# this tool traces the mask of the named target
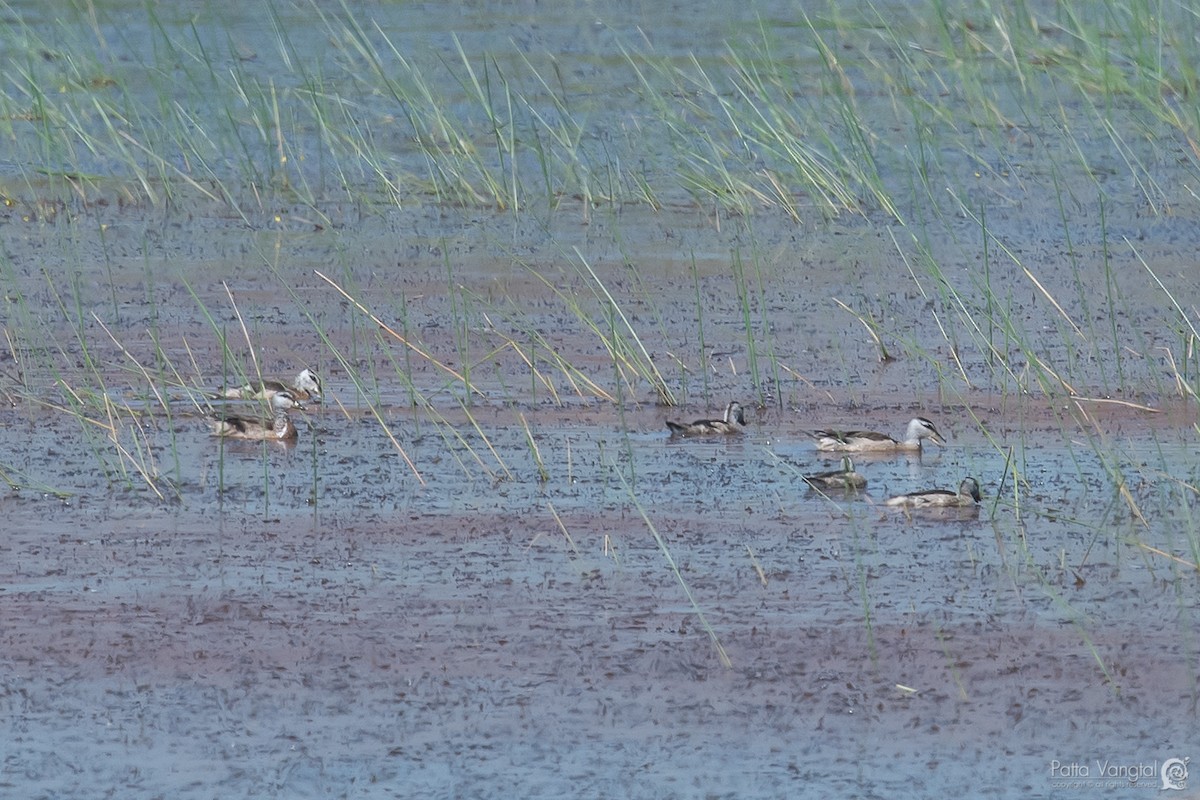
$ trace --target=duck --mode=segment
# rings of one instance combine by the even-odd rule
[[[316,372],[310,368],[306,367],[298,373],[291,385],[278,380],[266,379],[244,385],[240,387],[222,389],[218,396],[225,399],[249,399],[269,400],[277,393],[286,391],[292,394],[294,400],[318,403],[322,401],[322,387],[320,379]]]
[[[947,490],[930,490],[891,497],[883,503],[888,506],[910,508],[975,508],[981,500],[979,481],[972,477],[966,477],[961,482],[957,493]]]
[[[221,416],[214,420],[213,435],[231,438],[257,440],[274,440],[289,441],[297,438],[298,432],[288,415],[288,411],[295,408],[303,408],[290,391],[282,390],[273,393],[268,401],[274,415],[272,421],[234,415]]]
[[[945,445],[945,440],[931,420],[921,417],[916,417],[909,422],[904,438],[899,441],[883,433],[868,431],[850,431],[820,430],[812,433],[818,450],[829,452],[886,452],[909,451],[921,452],[922,440],[927,438],[941,445]]]
[[[853,463],[849,457],[844,457],[841,470],[837,470],[801,476],[812,488],[845,489],[852,489],[856,490],[865,488],[868,480],[862,475],[854,471]]]
[[[723,419],[701,419],[688,423],[679,423],[667,419],[666,424],[673,436],[689,437],[698,436],[740,434],[746,423],[741,405],[736,401],[730,401],[726,408]]]

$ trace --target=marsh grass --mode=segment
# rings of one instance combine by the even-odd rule
[[[93,342],[89,332],[97,326],[140,375],[149,377],[147,370],[123,348],[101,318],[90,307],[81,273],[73,270],[63,281],[46,268],[40,271],[46,294],[63,325],[53,329],[65,332],[62,339],[48,333],[44,341],[36,343],[24,332],[14,341],[12,328],[6,325],[6,334],[18,375],[39,376],[33,380],[25,377],[22,387],[14,389],[13,396],[26,402],[31,408],[63,413],[77,421],[85,448],[110,482],[132,489],[142,485],[159,501],[178,497],[179,461],[172,437],[171,446],[175,466],[174,481],[160,470],[153,433],[159,428],[151,416],[152,407],[123,400],[108,382],[116,377],[105,366],[110,352],[99,342]],[[14,292],[5,298],[16,311],[15,318],[29,325],[27,331],[50,330],[26,303],[23,294]],[[44,376],[52,380],[61,393],[61,402],[49,398],[35,383]],[[67,241],[64,246],[73,250],[79,243]],[[160,395],[155,402],[160,408],[166,403]]]
[[[579,559],[581,555],[580,551],[573,537],[552,502],[547,501],[546,506],[547,510],[551,515],[563,536],[574,558]]]
[[[782,404],[782,398],[779,394],[779,375],[778,364],[773,355],[769,353],[773,379],[770,384],[775,388],[775,397],[767,398],[770,392],[759,365],[759,341],[770,342],[771,321],[766,317],[766,305],[763,301],[762,275],[756,252],[754,263],[754,274],[757,280],[751,281],[739,251],[735,251],[732,259],[733,274],[746,342],[747,368],[756,392],[759,405],[766,406],[769,399],[777,405]],[[755,308],[761,310],[756,321],[754,312]]]
[[[550,479],[550,474],[542,457],[541,452],[536,439],[529,425],[529,423],[524,413],[520,413],[519,415],[527,444],[536,467],[537,475],[540,482],[545,483]]]
[[[826,216],[873,207],[894,220],[903,218],[892,177],[902,166],[903,182],[943,220],[944,200],[934,195],[937,177],[962,173],[950,159],[961,155],[998,176],[987,151],[1008,166],[1005,132],[1038,127],[1046,101],[1056,101],[1061,117],[1037,143],[1043,153],[1071,152],[1074,163],[1049,164],[1065,239],[1073,244],[1066,189],[1073,169],[1095,172],[1096,155],[1080,132],[1098,129],[1155,214],[1167,207],[1145,152],[1118,123],[1129,110],[1147,136],[1165,130],[1194,136],[1197,116],[1175,100],[1196,86],[1196,70],[1187,68],[1195,17],[1182,11],[1163,17],[1144,3],[1114,4],[1047,17],[990,2],[964,16],[938,2],[933,4],[904,24],[877,6],[851,13],[832,8],[802,19],[800,57],[781,49],[781,34],[766,27],[729,43],[719,57],[677,59],[622,42],[618,66],[632,77],[645,108],[635,136],[614,136],[607,117],[582,103],[558,63],[526,54],[473,54],[454,36],[450,57],[433,66],[450,76],[455,92],[426,78],[432,65],[415,62],[384,29],[343,6],[332,12],[314,3],[308,11],[335,45],[330,61],[305,59],[279,9],[271,9],[272,36],[281,57],[279,73],[267,76],[253,58],[228,59],[229,45],[196,24],[178,30],[151,14],[153,47],[128,68],[110,60],[95,19],[69,18],[53,44],[19,21],[10,34],[15,51],[26,55],[12,85],[0,97],[14,135],[26,124],[36,134],[32,162],[57,175],[126,174],[151,203],[170,202],[178,186],[243,211],[246,196],[259,205],[273,193],[316,207],[323,187],[340,186],[364,200],[363,176],[372,176],[399,203],[430,191],[435,201],[520,211],[535,186],[550,209],[565,195],[578,195],[585,206],[636,201],[659,205],[675,179],[701,208],[716,204],[742,216],[767,207],[804,223],[812,208]],[[1005,313],[1005,294],[989,290],[983,314],[966,313],[962,333],[973,334],[976,316],[985,322],[992,363],[1007,350],[995,335],[1016,336],[1039,388],[1073,384],[1068,371],[1020,341],[1022,326]],[[985,236],[985,285],[991,286],[991,251],[1007,257],[1062,317],[1068,361],[1077,360],[1078,323],[1037,273],[989,233],[980,204],[955,200],[978,217]],[[381,126],[397,119],[408,125],[410,149],[424,160],[423,178],[405,169]],[[647,138],[668,141],[667,158],[630,173],[629,145]],[[881,133],[872,92],[890,102],[911,138],[895,141]],[[601,337],[619,348],[613,357],[639,370],[636,335]],[[884,45],[855,56],[832,48],[831,41],[854,42],[868,31]],[[750,373],[762,392],[757,349],[746,322]],[[212,100],[213,114],[190,111],[201,96]],[[162,74],[158,61],[178,63],[181,77]],[[668,384],[648,369],[645,376],[661,395]],[[1000,370],[1023,390],[1030,375]],[[945,333],[958,353],[962,337],[948,324]],[[955,178],[950,195],[966,198],[965,184]],[[1112,330],[1121,385],[1120,334]],[[1077,287],[1087,279],[1071,254]],[[795,87],[812,83],[816,89],[797,98]],[[150,91],[134,90],[144,78]]]
[[[76,492],[62,489],[43,483],[39,480],[8,464],[0,464],[0,478],[12,491],[17,492],[28,490],[61,500],[68,500],[76,495]]]
[[[783,33],[766,28],[728,41],[720,57],[682,59],[621,41],[615,65],[638,88],[638,124],[623,132],[605,110],[585,103],[558,61],[524,52],[475,53],[452,35],[447,56],[419,62],[383,27],[343,6],[333,11],[313,2],[303,13],[332,46],[326,59],[309,59],[283,11],[271,9],[269,41],[278,55],[274,72],[203,23],[175,28],[151,13],[152,44],[127,65],[109,59],[109,45],[97,36],[106,14],[67,16],[53,45],[19,21],[7,36],[19,67],[0,101],[10,128],[27,126],[35,136],[18,139],[24,161],[79,175],[122,173],[153,204],[171,199],[179,186],[243,212],[278,193],[316,208],[324,191],[348,192],[376,207],[375,188],[401,204],[428,192],[436,202],[486,206],[518,213],[531,203],[554,209],[560,197],[579,197],[582,209],[636,201],[658,208],[676,187],[699,204],[745,215],[766,207],[796,220],[877,210],[893,220],[904,219],[893,180],[897,165],[912,165],[927,196],[941,174],[960,174],[941,152],[974,157],[976,138],[1002,152],[1006,130],[1033,125],[1055,104],[1066,112],[1060,135],[1091,166],[1073,131],[1099,129],[1156,212],[1166,197],[1141,149],[1116,122],[1129,108],[1144,113],[1143,133],[1196,133],[1197,116],[1175,100],[1197,85],[1186,56],[1168,61],[1162,52],[1192,53],[1195,19],[1178,9],[1166,16],[1102,1],[1100,13],[1069,13],[1052,20],[989,2],[967,21],[937,2],[903,24],[873,5],[865,14],[806,15],[785,45]],[[874,97],[888,102],[919,146],[884,133]],[[857,42],[867,31],[883,45],[847,54],[831,42]],[[649,164],[637,151],[648,137],[668,144]],[[403,139],[387,129],[399,120],[406,131]],[[797,101],[796,86],[814,86]]]
[[[749,544],[746,544],[745,547],[748,559],[761,586],[765,588],[769,585],[768,577],[757,555]]]
[[[1166,472],[1160,472],[1161,488],[1158,499],[1158,514],[1165,518],[1177,517],[1179,524],[1164,526],[1162,546],[1157,546],[1147,543],[1144,536],[1131,535],[1129,538],[1133,545],[1167,561],[1177,573],[1178,567],[1193,573],[1200,572],[1200,527],[1194,513],[1195,500],[1200,493],[1200,489],[1195,484]],[[1167,551],[1164,547],[1174,551],[1183,550],[1190,557],[1184,558]],[[1177,581],[1176,586],[1183,586]]]
[[[458,453],[463,452],[494,480],[511,480],[513,476],[505,461],[471,411],[474,397],[486,395],[470,381],[471,357],[467,340],[472,334],[466,322],[466,314],[456,304],[452,322],[455,327],[457,346],[463,368],[456,370],[434,356],[432,352],[383,322],[378,316],[331,279],[317,270],[317,275],[351,303],[354,308],[373,322],[381,332],[402,345],[404,350],[422,358],[453,380],[445,388],[456,386],[462,390],[452,395],[490,458],[490,463],[445,415],[432,404],[424,393],[420,393],[406,376],[409,372],[398,370],[408,387],[412,397],[420,403],[467,476],[472,473]],[[378,402],[368,402],[368,408],[414,474],[424,484],[424,479],[385,419],[383,405]],[[345,371],[352,376],[361,394],[362,390],[356,369],[325,337],[327,344]],[[497,350],[487,355],[490,359]]]
[[[584,269],[594,298],[600,303],[608,323],[608,335],[604,336],[601,330],[594,323],[589,326],[606,343],[615,369],[622,380],[629,380],[630,372],[648,383],[661,402],[667,405],[675,405],[674,394],[659,371],[646,346],[620,304],[614,297],[598,274],[580,251],[575,249],[579,264]],[[580,311],[583,307],[572,303],[572,310]],[[618,392],[622,381],[616,381]]]
[[[232,291],[227,283],[223,283],[225,295],[236,318],[247,348],[248,368],[244,359],[240,358],[230,345],[227,328],[220,322],[195,290],[190,281],[185,278],[181,281],[197,309],[209,327],[218,346],[221,363],[221,388],[242,386],[257,381],[261,381],[263,377],[251,336],[242,318]],[[177,385],[187,390],[190,401],[201,414],[211,410],[211,406],[200,390],[191,391],[187,382],[179,380]],[[200,380],[204,380],[205,373],[193,359],[192,368],[194,374],[201,376]]]
[[[709,377],[711,368],[709,354],[706,344],[704,319],[704,304],[701,292],[700,279],[694,251],[690,255],[691,274],[695,299],[696,339],[696,353],[698,369],[702,377],[702,396],[706,403],[711,400]],[[686,402],[686,382],[684,388],[684,398]]]
[[[678,582],[687,600],[691,606],[701,626],[707,633],[714,647],[720,662],[726,669],[733,669],[733,663],[722,644],[716,631],[708,620],[707,616],[696,599],[673,556],[670,547],[656,527],[635,493],[633,487],[626,479],[623,473],[613,465],[610,465],[610,472],[617,477],[626,492],[631,503],[651,533],[668,567]]]
[[[444,373],[462,388],[464,395],[473,393],[484,394],[471,384],[467,377],[437,358],[414,341],[398,332],[380,319],[374,312],[350,294],[337,283],[319,271],[315,271],[316,275],[328,284],[348,301],[363,315],[394,340]]]
[[[850,590],[857,596],[860,607],[863,628],[867,638],[867,647],[872,663],[878,659],[874,626],[874,608],[870,588],[871,569],[867,564],[864,557],[871,546],[871,538],[870,533],[862,529],[861,521],[851,513],[850,520],[852,539],[854,577],[852,581],[847,575],[847,579],[851,584]]]
[[[145,414],[113,400],[106,394],[97,395],[87,390],[80,391],[63,381],[59,383],[66,399],[66,404],[57,409],[76,419],[95,459],[104,468],[109,479],[131,489],[142,484],[151,491],[158,500],[164,500],[168,497],[163,490],[172,491],[159,473],[151,434],[144,424],[147,418]]]
[[[849,93],[836,92],[832,106],[795,115],[789,100],[797,75],[773,68],[767,41],[744,52],[732,47],[716,76],[696,59],[682,69],[666,58],[624,47],[622,67],[635,77],[657,116],[649,120],[673,145],[673,159],[648,169],[627,170],[642,134],[634,132],[614,137],[571,101],[571,88],[553,60],[543,65],[522,53],[506,68],[495,56],[472,54],[454,37],[454,59],[432,65],[414,62],[387,32],[343,8],[333,13],[313,4],[313,17],[334,44],[332,60],[303,59],[277,10],[271,12],[282,71],[269,76],[249,59],[228,58],[228,51],[197,25],[176,33],[151,14],[154,43],[149,59],[95,80],[108,71],[84,25],[65,49],[48,69],[31,58],[15,92],[2,99],[41,124],[42,138],[75,173],[123,171],[152,204],[172,199],[177,184],[244,212],[247,201],[261,206],[264,193],[282,193],[315,207],[323,186],[357,187],[367,175],[395,201],[407,202],[414,193],[430,192],[436,201],[520,211],[535,184],[551,209],[564,196],[579,197],[585,210],[601,203],[641,202],[661,206],[666,175],[705,206],[713,202],[744,215],[759,206],[782,208],[798,222],[805,215],[797,195],[810,192],[827,214],[860,205],[860,193],[891,209],[874,163],[871,135]],[[410,136],[404,151],[424,163],[420,174],[405,168],[408,162],[387,154],[395,138],[382,132],[390,120],[403,120]],[[809,29],[822,54],[819,66],[834,89],[846,83],[840,65],[814,29]],[[84,97],[54,98],[38,89],[52,77],[69,80]],[[194,111],[196,104],[176,101],[181,90],[215,100],[214,114]],[[452,98],[425,76],[433,72],[449,74],[459,89]],[[183,76],[177,81],[155,69],[155,60],[174,60]],[[841,120],[841,129],[829,132],[821,118]],[[21,49],[32,54],[40,44],[26,39]],[[766,155],[771,165],[764,171],[753,166]],[[696,97],[677,112],[680,97]]]
[[[1194,365],[1197,359],[1196,344],[1200,339],[1200,335],[1194,322],[1172,292],[1140,255],[1130,244],[1139,262],[1149,275],[1154,283],[1168,300],[1177,317],[1177,323],[1185,329],[1182,337],[1182,346],[1178,357],[1172,357],[1171,362],[1177,387],[1194,399],[1200,399],[1197,393],[1198,380],[1200,380],[1200,369],[1192,368],[1190,378],[1179,372],[1176,364],[1184,364],[1186,369],[1188,365]],[[1199,314],[1194,307],[1193,312]]]
[[[535,398],[543,389],[557,405],[563,405],[566,387],[579,398],[597,398],[611,402],[615,401],[613,394],[584,372],[577,357],[549,339],[537,326],[523,315],[520,309],[512,306],[495,309],[494,316],[512,330],[502,330],[499,325],[492,325],[488,331],[502,343],[503,348],[510,350],[528,371],[530,380],[529,398]],[[560,388],[560,381],[565,385]]]
[[[672,405],[676,403],[674,394],[642,340],[637,327],[633,325],[624,309],[625,299],[618,300],[582,253],[575,249],[575,277],[582,284],[581,288],[560,284],[541,271],[526,266],[560,301],[582,330],[590,334],[606,351],[613,369],[614,379],[609,389],[601,387],[595,379],[588,379],[566,359],[555,359],[562,373],[570,379],[578,376],[586,386],[615,402],[621,395],[638,396],[638,382],[645,382],[663,404]],[[557,352],[541,334],[534,335],[532,329],[526,330],[540,346],[540,350],[552,356]],[[570,380],[577,391],[581,382]],[[532,365],[533,361],[525,357],[526,362]],[[508,339],[515,345],[515,339]]]
[[[3,266],[6,289],[3,298],[9,317],[3,328],[5,346],[13,367],[0,372],[4,379],[0,384],[8,401],[14,406],[37,395],[37,387],[49,372],[49,356],[53,341],[46,329],[38,320],[27,299],[26,293],[20,290],[13,264],[0,253],[0,262]]]
[[[879,351],[879,362],[884,363],[894,360],[889,353],[881,335],[881,324],[868,312],[861,314],[855,311],[842,301],[834,296],[833,302],[841,308],[856,318],[863,326]]]

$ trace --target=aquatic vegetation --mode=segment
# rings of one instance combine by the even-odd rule
[[[647,529],[724,665],[733,662],[731,627],[704,598],[767,589],[798,549],[820,540],[874,649],[885,596],[897,520],[877,521],[869,497],[852,506],[776,488],[750,468],[771,448],[797,446],[800,418],[928,407],[959,422],[953,443],[919,468],[979,476],[989,488],[974,528],[918,519],[903,530],[946,536],[955,586],[1002,574],[1010,608],[1061,616],[1111,686],[1123,679],[1097,635],[1095,575],[1131,562],[1173,590],[1184,611],[1200,564],[1194,416],[1200,402],[1197,296],[1187,262],[1195,248],[1200,134],[1197,18],[1189,8],[1133,2],[1042,6],[929,2],[892,14],[889,6],[829,4],[783,23],[734,8],[704,32],[703,45],[602,20],[563,49],[439,28],[415,44],[406,6],[272,5],[264,20],[237,27],[205,8],[178,20],[155,9],[129,39],[106,38],[128,23],[116,8],[69,7],[52,21],[9,9],[0,41],[12,67],[0,92],[0,128],[8,147],[0,178],[7,243],[0,257],[5,313],[0,389],[17,431],[49,419],[70,443],[70,467],[10,447],[0,474],[12,489],[80,496],[93,472],[143,506],[224,504],[265,518],[298,500],[315,513],[378,514],[388,524],[496,502],[509,517],[481,522],[479,536],[528,523],[528,509],[548,508],[574,559],[602,540],[606,566],[627,509]],[[196,448],[188,428],[214,386],[253,382],[313,362],[329,395],[301,477],[283,453]],[[766,415],[734,460],[677,447],[664,468],[660,407],[695,402],[754,396]],[[690,572],[676,541],[692,525],[707,534],[716,520],[751,580],[717,588]],[[890,466],[857,464],[873,488],[901,482]],[[738,499],[704,493],[744,467]],[[950,634],[939,640],[953,680],[966,692]],[[764,544],[753,539],[766,517],[786,530]],[[945,626],[926,597],[914,624]],[[559,509],[595,512],[568,529]]]

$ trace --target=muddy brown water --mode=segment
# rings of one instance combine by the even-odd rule
[[[9,206],[3,213],[7,343],[0,358],[0,467],[13,487],[0,498],[0,793],[18,797],[687,797],[1120,796],[1157,793],[1164,760],[1198,757],[1196,596],[1195,403],[1180,395],[1170,367],[1181,337],[1160,293],[1131,255],[1089,282],[1116,281],[1117,312],[1059,268],[1040,276],[1094,341],[1115,317],[1121,348],[1091,350],[1063,332],[1062,317],[1018,270],[1005,276],[1007,310],[1044,339],[1043,356],[1074,381],[1079,400],[1044,392],[1018,346],[1003,368],[987,357],[946,298],[897,251],[893,229],[861,217],[802,227],[771,215],[731,221],[691,207],[567,210],[545,215],[415,207],[369,213],[331,203],[318,229],[301,208],[278,207],[247,221],[201,203],[169,209],[73,204],[51,221]],[[196,400],[249,365],[244,320],[265,373],[285,377],[309,363],[324,375],[327,399],[298,415],[298,444],[221,443],[209,436]],[[860,496],[811,492],[797,476],[837,464],[812,450],[811,428],[867,426],[898,434],[915,414],[932,417],[950,441],[919,456],[855,459],[871,484]],[[609,326],[569,255],[577,247],[595,267],[681,403],[666,408],[642,378],[617,374],[605,343],[552,290],[565,287]],[[1138,225],[1141,249],[1188,310],[1200,299],[1188,273],[1196,220],[1179,215]],[[979,477],[986,497],[976,514],[902,514],[879,505],[891,494],[957,484],[965,474]],[[1066,263],[1066,247],[1038,221],[1060,212],[1032,190],[991,221],[1049,262]],[[471,53],[477,24],[569,42],[601,30],[526,6],[489,26],[460,20]],[[669,439],[664,420],[717,415],[730,397],[749,408],[746,434],[713,442]],[[580,389],[545,360],[534,375],[510,343],[528,347],[535,333],[611,397]],[[977,262],[948,234],[943,255],[955,289],[982,307]],[[752,354],[732,264],[756,254]],[[711,9],[682,42],[662,23],[660,48],[685,50],[727,31]],[[438,40],[458,25],[404,8],[385,22]],[[883,365],[861,323],[831,300],[881,319],[897,361]],[[328,275],[446,370],[378,328],[316,273]],[[1100,253],[1094,219],[1081,214],[1076,254]],[[1135,786],[1103,766],[1151,765]],[[228,365],[207,311],[242,363]],[[475,393],[447,376],[468,369]]]

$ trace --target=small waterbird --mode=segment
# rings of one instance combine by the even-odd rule
[[[883,503],[887,506],[909,508],[972,508],[978,505],[981,500],[979,481],[972,477],[967,477],[962,480],[957,493],[947,490],[933,490],[911,493],[890,498]]]
[[[932,422],[922,416],[910,420],[903,440],[899,441],[885,434],[871,431],[851,431],[821,430],[812,433],[818,450],[829,452],[875,452],[920,451],[923,439],[927,438],[939,444],[945,445],[945,440]]]
[[[298,434],[295,426],[288,416],[288,411],[295,408],[303,408],[290,391],[282,390],[272,394],[269,401],[274,417],[270,420],[233,415],[218,416],[213,423],[213,435],[230,438],[259,440],[292,440],[297,438]]]
[[[859,473],[855,472],[851,459],[847,456],[843,458],[842,469],[801,476],[811,487],[818,488],[857,490],[865,488],[867,484],[866,478]]]
[[[250,383],[240,387],[222,389],[218,396],[227,399],[249,399],[269,400],[277,393],[287,391],[297,400],[309,401],[319,403],[322,399],[322,388],[320,378],[314,370],[306,367],[298,373],[293,383],[289,385],[279,380],[267,379]]]
[[[685,437],[736,434],[741,433],[742,429],[746,424],[742,407],[735,401],[731,401],[726,407],[723,419],[704,419],[696,420],[690,423],[680,423],[668,420],[666,424],[673,436]]]

